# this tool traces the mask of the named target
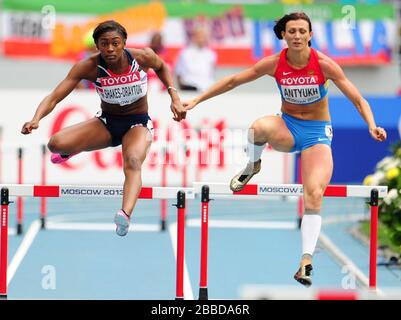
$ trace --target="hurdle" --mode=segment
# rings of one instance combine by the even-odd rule
[[[61,198],[84,197],[123,197],[123,187],[104,186],[100,186],[52,185],[13,184],[7,185],[1,183],[1,226],[0,231],[1,235],[0,240],[0,299],[7,299],[7,270],[8,264],[7,260],[8,256],[8,214],[10,201],[10,197],[54,197]],[[177,199],[177,234],[176,285],[176,300],[184,300],[184,283],[183,279],[184,275],[184,256],[185,198],[194,199],[195,195],[192,188],[166,187],[142,187],[138,199]]]
[[[230,190],[229,183],[194,182],[194,193],[202,195],[201,222],[201,256],[199,300],[207,300],[208,295],[207,280],[208,257],[207,253],[208,241],[208,221],[209,201],[213,199],[233,199],[264,200],[270,196],[303,196],[303,188],[301,184],[248,184],[242,191],[234,192]],[[376,290],[377,256],[377,239],[378,217],[378,198],[384,198],[387,194],[387,186],[369,186],[347,185],[328,185],[324,193],[324,197],[336,197],[361,198],[370,199],[369,205],[371,206],[370,247],[369,284],[369,289]]]

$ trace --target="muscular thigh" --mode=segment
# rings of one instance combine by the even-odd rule
[[[323,144],[318,144],[305,150],[301,152],[302,174],[302,180],[305,188],[308,189],[321,188],[325,188],[329,183],[332,176],[333,168],[333,164],[331,148],[327,145]]]
[[[255,121],[250,128],[249,133],[251,136],[254,135],[254,138],[250,137],[251,142],[252,138],[256,143],[268,143],[274,150],[285,152],[289,152],[294,145],[294,140],[292,135],[282,118],[279,116],[265,116]]]
[[[123,158],[132,157],[138,158],[144,161],[151,145],[152,140],[152,136],[149,130],[142,126],[137,126],[130,129],[124,136],[122,140],[122,146]]]
[[[98,118],[93,118],[86,121],[64,128],[55,134],[52,138],[54,139],[65,148],[69,149],[72,148],[77,149],[77,151],[90,151],[99,149],[104,148],[110,146],[111,142],[111,136],[105,126]]]

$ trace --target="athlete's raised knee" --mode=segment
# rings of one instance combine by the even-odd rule
[[[262,120],[258,118],[251,126],[248,131],[248,141],[255,144],[261,144],[266,143],[266,139],[267,133],[265,129],[265,127]]]
[[[48,149],[53,153],[59,153],[63,151],[63,144],[62,139],[61,139],[56,135],[55,135],[51,137],[47,145]]]

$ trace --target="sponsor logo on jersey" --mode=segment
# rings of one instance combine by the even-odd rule
[[[124,75],[111,76],[107,77],[103,77],[98,79],[101,83],[102,87],[115,86],[133,83],[134,82],[140,81],[140,75],[138,71]]]
[[[315,76],[309,76],[289,77],[280,79],[280,84],[283,85],[306,85],[317,84],[318,82],[318,78],[315,74]]]

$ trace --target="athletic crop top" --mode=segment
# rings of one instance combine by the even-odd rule
[[[306,67],[299,69],[295,69],[288,65],[286,58],[287,48],[281,51],[277,68],[274,75],[283,100],[293,104],[305,105],[317,102],[324,98],[328,91],[328,84],[322,72],[318,61],[318,57],[316,52],[312,47],[309,62]]]
[[[141,69],[136,61],[128,50],[124,49],[129,61],[129,66],[124,74],[114,74],[108,69],[103,58],[99,55],[98,73],[97,78],[94,84],[97,92],[99,95],[102,101],[112,104],[125,105],[133,103],[146,95],[147,91],[147,73]]]

